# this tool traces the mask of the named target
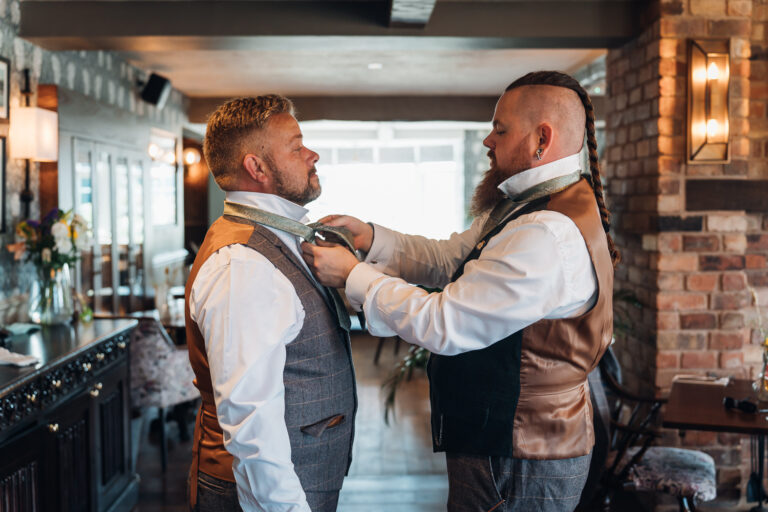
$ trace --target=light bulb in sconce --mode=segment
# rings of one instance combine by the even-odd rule
[[[706,82],[707,78],[707,70],[705,66],[700,66],[693,70],[692,77],[693,81],[702,84]]]
[[[176,163],[176,156],[174,151],[170,150],[163,155],[162,160],[166,163],[170,165],[172,165]]]
[[[716,63],[715,62],[711,62],[707,69],[707,79],[711,81],[720,79],[720,70]]]
[[[707,137],[714,139],[720,134],[720,123],[715,119],[709,119],[707,122],[706,129]]]
[[[189,147],[183,150],[183,160],[186,165],[193,165],[199,163],[201,159],[200,151],[193,147]]]

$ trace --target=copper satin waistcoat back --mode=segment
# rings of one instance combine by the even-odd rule
[[[584,239],[597,276],[598,294],[594,308],[575,318],[539,321],[484,349],[453,356],[431,356],[429,367],[434,451],[470,454],[506,456],[529,459],[560,459],[587,455],[594,445],[593,416],[587,377],[597,364],[610,343],[613,329],[612,317],[613,267],[593,190],[587,181],[583,179],[567,189],[524,206],[485,238],[486,242],[501,231],[508,221],[536,210],[552,210],[568,216],[576,225]],[[477,258],[486,244],[479,242],[465,262]],[[463,273],[463,263],[452,280],[458,279]]]

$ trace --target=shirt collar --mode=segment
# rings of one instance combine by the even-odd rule
[[[273,194],[245,191],[226,191],[226,201],[233,202],[255,207],[265,211],[286,217],[296,221],[305,222],[308,211],[307,209],[299,205],[281,197]]]
[[[498,189],[508,197],[513,197],[532,187],[548,180],[560,177],[581,169],[580,158],[580,154],[577,153],[558,160],[533,168],[522,171],[510,177],[499,185]]]

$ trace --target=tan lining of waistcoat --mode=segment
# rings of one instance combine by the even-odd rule
[[[520,380],[521,390],[514,418],[513,445],[513,457],[529,459],[565,459],[589,454],[594,444],[593,413],[587,377],[597,364],[610,343],[613,329],[612,320],[613,267],[593,190],[586,179],[552,196],[545,209],[565,214],[576,224],[584,239],[597,275],[599,297],[591,310],[576,318],[539,321],[523,330],[522,339]]]

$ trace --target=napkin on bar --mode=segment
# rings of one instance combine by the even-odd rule
[[[30,355],[26,355],[12,352],[5,348],[0,348],[0,365],[26,366],[38,363],[40,361],[37,357]]]
[[[728,386],[730,381],[730,377],[718,377],[698,375],[683,374],[679,374],[673,377],[673,382],[686,382],[707,385],[724,386]]]
[[[26,323],[14,323],[3,327],[12,334],[11,335],[31,334],[33,332],[40,330],[40,326],[36,324]]]

